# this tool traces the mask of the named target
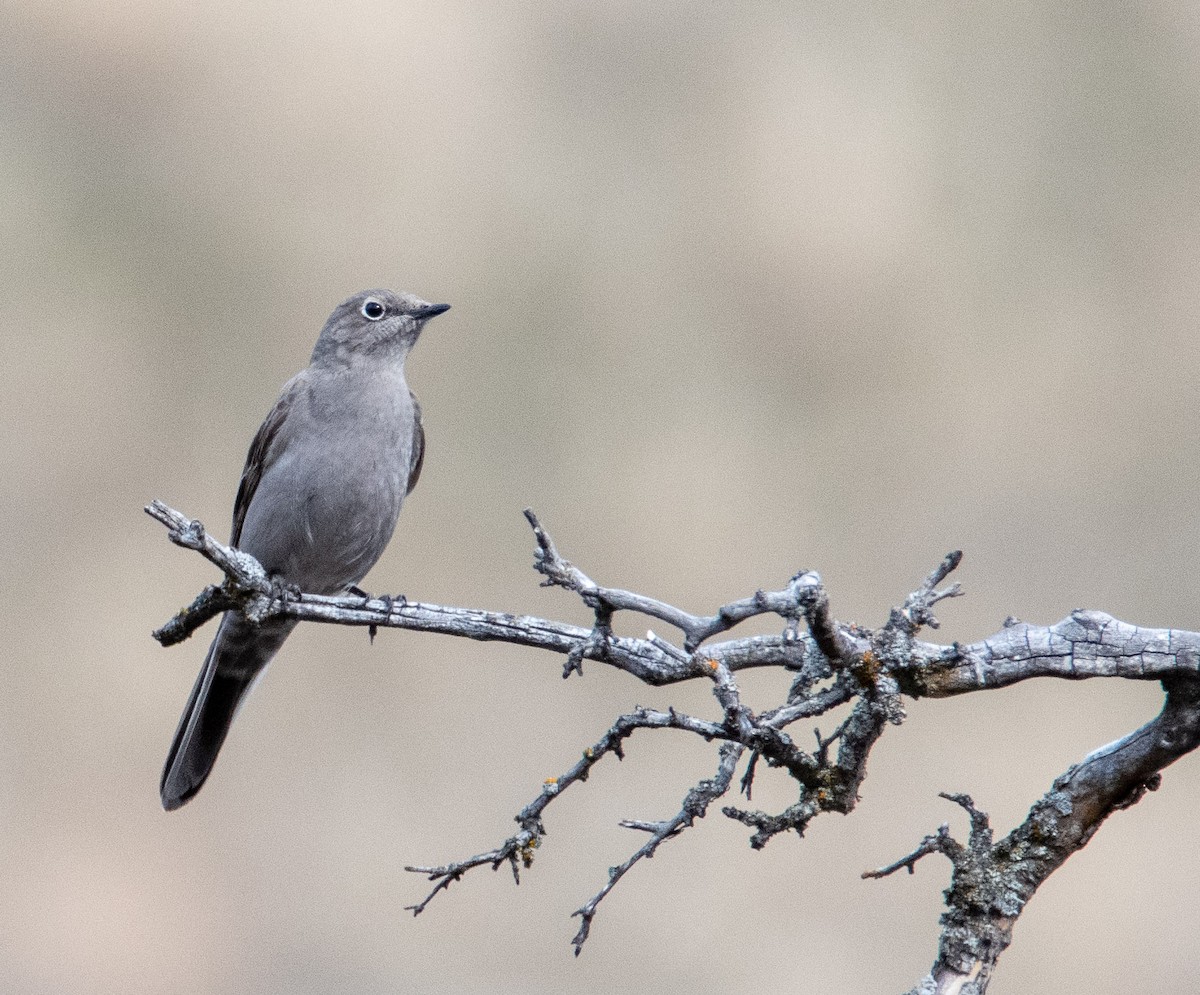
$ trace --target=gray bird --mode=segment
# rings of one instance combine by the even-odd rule
[[[254,556],[275,581],[313,594],[343,594],[359,582],[380,557],[392,535],[404,499],[417,483],[425,449],[420,406],[406,383],[403,364],[427,320],[446,311],[450,305],[428,303],[408,294],[376,289],[353,296],[336,307],[319,336],[308,367],[289,381],[252,441],[235,500],[230,544]],[[188,701],[166,761],[159,793],[165,810],[174,810],[188,801],[204,784],[242,700],[296,625],[295,620],[273,619],[255,628],[236,613],[225,614]]]

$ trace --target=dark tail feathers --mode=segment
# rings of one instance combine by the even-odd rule
[[[186,705],[167,758],[160,786],[163,808],[169,811],[179,808],[197,793],[209,775],[243,698],[294,627],[294,622],[267,624],[255,630],[238,617],[227,615],[223,620]]]

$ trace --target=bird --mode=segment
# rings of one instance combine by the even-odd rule
[[[420,405],[405,380],[404,363],[428,320],[449,310],[449,304],[431,304],[407,293],[371,289],[348,298],[335,308],[318,336],[308,367],[289,380],[251,442],[234,503],[230,544],[258,560],[274,585],[316,594],[335,595],[352,591],[382,554],[393,533],[403,502],[420,478],[426,443]],[[159,787],[164,810],[177,810],[198,792],[209,776],[239,706],[298,622],[276,616],[256,626],[234,611],[225,613],[186,705],[166,760]]]

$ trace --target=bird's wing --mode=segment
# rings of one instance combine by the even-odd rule
[[[420,405],[415,395],[410,391],[412,399],[414,412],[412,445],[411,446],[410,466],[406,491],[406,496],[414,489],[419,479],[423,463],[425,447],[425,436]]]
[[[302,385],[304,376],[302,372],[287,383],[275,405],[255,434],[248,452],[235,499],[230,544],[236,547],[239,543],[246,514],[265,471],[278,457],[281,443],[281,431]]]

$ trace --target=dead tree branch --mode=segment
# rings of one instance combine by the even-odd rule
[[[951,861],[951,874],[937,960],[914,993],[985,991],[1018,916],[1041,883],[1089,840],[1110,813],[1134,804],[1160,783],[1162,769],[1200,745],[1200,632],[1136,627],[1096,611],[1077,611],[1052,626],[1007,622],[1000,632],[976,643],[943,645],[918,639],[923,628],[937,629],[936,604],[962,594],[958,583],[941,586],[962,560],[952,551],[876,630],[837,622],[818,573],[800,570],[779,591],[759,591],[700,616],[634,592],[600,586],[564,558],[532,511],[525,511],[536,541],[534,565],[547,585],[574,592],[595,615],[592,628],[533,617],[358,595],[325,597],[281,590],[252,558],[211,538],[202,525],[157,501],[145,511],[167,527],[171,541],[200,553],[225,575],[153,634],[165,647],[183,641],[215,615],[236,610],[255,623],[276,616],[349,625],[411,629],[550,650],[564,657],[563,677],[581,673],[584,659],[601,662],[655,687],[696,679],[710,680],[717,709],[711,718],[643,708],[622,716],[564,773],[545,782],[535,798],[515,816],[519,832],[492,850],[446,865],[407,868],[433,881],[433,889],[409,911],[419,915],[435,897],[476,867],[509,865],[517,882],[546,836],[543,817],[548,806],[610,754],[622,759],[625,740],[640,730],[676,729],[718,744],[716,773],[688,789],[678,812],[657,820],[625,820],[621,824],[650,835],[582,907],[573,949],[579,954],[603,899],[634,866],[704,816],[712,803],[727,794],[742,757],[749,758],[739,784],[748,801],[760,762],[791,777],[798,797],[781,813],[723,807],[723,814],[751,828],[750,845],[757,849],[788,830],[802,836],[811,821],[826,812],[850,813],[857,804],[871,750],[889,726],[904,721],[903,698],[937,698],[1001,687],[1037,677],[1158,680],[1167,692],[1161,714],[1121,740],[1097,750],[1057,778],[1023,823],[997,843],[986,815],[966,795],[942,795],[966,809],[972,822],[967,844],[958,843],[944,825],[906,856],[864,877],[884,877],[937,852]],[[757,714],[742,702],[735,677],[742,669],[780,667],[791,677],[782,703]],[[650,632],[642,639],[615,636],[611,619],[621,610],[642,615],[678,631],[678,643]],[[788,728],[847,705],[850,712],[827,738],[815,731],[816,750],[801,749]],[[750,618],[771,613],[784,621],[780,634],[708,642]]]

